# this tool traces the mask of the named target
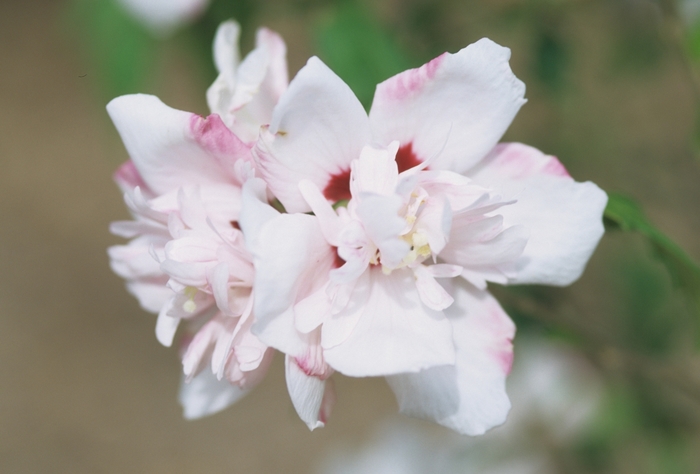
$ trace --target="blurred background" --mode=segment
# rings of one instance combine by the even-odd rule
[[[694,262],[700,260],[700,2],[664,0],[212,0],[181,24],[149,25],[117,0],[1,0],[0,5],[0,403],[0,472],[12,473],[57,472],[86,473],[166,473],[449,472],[700,473],[700,270]],[[281,356],[255,392],[222,413],[197,421],[184,421],[176,398],[181,369],[176,352],[159,345],[154,336],[155,316],[144,312],[109,268],[106,248],[122,241],[108,233],[109,222],[130,217],[110,176],[127,156],[103,106],[116,95],[137,92],[154,93],[172,107],[207,115],[205,91],[215,76],[210,48],[217,24],[232,17],[242,23],[242,53],[251,50],[256,29],[264,25],[279,32],[287,43],[291,76],[313,55],[318,55],[345,80],[368,107],[376,83],[407,68],[418,66],[445,51],[454,52],[484,36],[512,49],[511,68],[527,85],[528,100],[503,140],[524,142],[558,157],[578,181],[592,180],[614,196],[606,218],[609,228],[582,279],[569,288],[492,288],[518,325],[514,374],[509,390],[514,404],[511,420],[485,437],[471,441],[425,422],[397,418],[394,397],[382,379],[352,379],[334,374],[339,398],[327,427],[311,433],[297,417],[286,392]],[[437,459],[426,466],[416,459]]]

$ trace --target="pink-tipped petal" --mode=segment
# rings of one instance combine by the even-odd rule
[[[515,274],[509,279],[510,283],[532,283],[556,285],[567,285],[578,279],[604,232],[602,217],[607,201],[607,194],[592,182],[579,183],[570,178],[557,159],[529,146],[514,143],[500,145],[470,174],[475,181],[489,185],[517,198],[517,203],[499,209],[498,213],[502,215],[506,226],[522,224],[529,230],[529,238],[521,257],[516,262]]]
[[[445,311],[453,327],[454,342],[456,349],[456,364],[432,368],[413,374],[402,374],[386,377],[396,395],[402,412],[411,415],[435,421],[462,434],[477,435],[482,434],[487,430],[504,422],[511,405],[505,390],[506,375],[510,372],[512,360],[512,340],[515,330],[514,325],[493,297],[486,292],[477,290],[463,282],[456,281],[452,293],[456,302]]]
[[[218,118],[204,119],[193,114],[168,107],[155,96],[137,94],[118,97],[107,104],[107,110],[115,125],[135,166],[143,180],[155,194],[164,194],[186,184],[191,185],[229,182],[234,178],[229,171],[229,165],[249,152],[230,131],[226,131]]]
[[[383,145],[398,139],[401,145],[398,160],[403,169],[425,161],[437,154],[430,168],[464,172],[479,161],[494,147],[524,103],[525,85],[514,76],[508,64],[510,50],[484,38],[454,54],[445,53],[420,68],[403,72],[378,85],[370,113],[370,120],[375,138]]]
[[[311,431],[324,426],[325,416],[323,422],[320,416],[330,410],[323,406],[323,402],[326,382],[318,377],[308,375],[299,367],[294,358],[288,355],[285,359],[286,375],[287,386],[293,405],[299,416],[307,425]]]

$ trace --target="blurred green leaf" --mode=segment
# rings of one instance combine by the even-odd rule
[[[691,26],[686,29],[686,46],[689,54],[695,61],[700,60],[700,21],[697,21]]]
[[[648,256],[637,253],[633,255],[626,255],[625,259],[616,265],[614,283],[616,291],[619,295],[621,307],[617,314],[617,320],[621,330],[618,337],[625,347],[649,354],[668,354],[678,346],[678,341],[687,334],[686,317],[681,304],[679,309],[677,299],[672,298],[671,281],[660,267],[661,263],[651,260]]]
[[[668,270],[675,285],[679,288],[689,297],[700,312],[700,267],[674,242],[662,232],[652,225],[645,215],[641,207],[633,199],[617,194],[610,194],[604,217],[609,227],[618,228],[624,231],[633,231],[644,235],[650,243],[656,255],[665,265]]]
[[[565,83],[566,72],[569,62],[569,51],[565,44],[563,38],[552,30],[542,29],[536,33],[535,53],[534,56],[535,60],[534,67],[536,77],[551,91],[554,92],[561,90]]]
[[[73,0],[69,12],[69,21],[77,28],[81,45],[93,66],[106,96],[110,98],[128,93],[139,92],[150,72],[155,56],[156,40],[118,5],[112,0]]]
[[[376,84],[404,70],[414,66],[407,53],[401,49],[386,30],[357,4],[353,2],[343,2],[335,11],[330,20],[317,25],[315,39],[321,57],[351,88],[366,108],[371,104]]]

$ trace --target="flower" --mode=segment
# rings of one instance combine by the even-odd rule
[[[514,325],[486,288],[486,282],[567,285],[578,278],[603,233],[602,214],[608,197],[594,183],[576,183],[557,159],[522,144],[496,144],[523,103],[525,87],[508,68],[509,50],[484,38],[455,54],[444,54],[420,68],[403,72],[379,85],[368,117],[350,89],[317,58],[312,58],[296,76],[274,110],[253,151],[258,178],[244,185],[241,224],[256,270],[253,332],[265,343],[285,353],[300,367],[304,367],[310,342],[315,347],[314,366],[331,368],[350,376],[386,376],[404,412],[434,420],[461,433],[479,434],[503,422],[510,406],[504,385],[511,365]],[[268,204],[265,183],[290,214],[276,214]],[[321,398],[322,386],[318,386],[314,398]]]
[[[246,393],[263,378],[271,361],[272,350],[252,334],[253,266],[237,222],[240,214],[242,184],[252,172],[251,147],[229,129],[215,112],[207,118],[170,108],[154,96],[133,95],[116,98],[106,107],[131,157],[114,175],[135,220],[114,223],[111,228],[115,234],[132,239],[128,244],[109,248],[113,270],[128,281],[127,286],[146,310],[158,313],[156,336],[163,345],[170,346],[182,320],[187,323],[182,355],[184,378],[180,399],[189,418],[202,416],[223,409]],[[263,77],[245,78],[218,88],[235,95],[239,88],[246,88],[248,94],[236,103],[239,108],[255,102],[260,113],[275,104],[276,96],[264,97],[269,91],[263,87],[256,91],[255,80],[262,81],[285,66],[284,56],[276,58],[275,71],[268,73],[265,65]],[[237,57],[236,37],[228,35],[239,27],[232,21],[220,26],[217,37],[230,39],[215,49],[219,64],[224,63],[226,54]],[[268,79],[282,89],[287,78],[286,70],[282,76]],[[234,60],[226,65],[226,74],[236,75],[238,62]],[[229,122],[237,124],[237,109],[229,109]],[[282,41],[275,33],[265,30],[263,34],[266,39]],[[265,56],[256,49],[249,56]],[[245,114],[241,122],[255,120]]]
[[[171,33],[180,26],[193,20],[201,14],[208,7],[209,0],[118,0],[125,10],[155,34],[161,36],[165,36]]]

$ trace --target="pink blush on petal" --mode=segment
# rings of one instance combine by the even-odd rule
[[[542,168],[542,173],[549,175],[563,177],[571,177],[569,173],[561,162],[554,156],[550,156],[549,162]]]
[[[419,68],[408,70],[390,79],[384,83],[388,87],[383,91],[389,97],[395,100],[402,100],[419,91],[423,88],[426,83],[434,78],[441,63],[447,57],[448,53],[444,53]]]
[[[223,122],[217,114],[212,114],[205,118],[193,113],[190,119],[190,130],[196,142],[205,149],[213,154],[234,156],[249,149]]]
[[[114,181],[118,183],[122,187],[134,188],[138,186],[145,191],[149,191],[148,187],[136,168],[132,160],[128,160],[120,166],[115,172],[113,176]]]
[[[555,157],[550,155],[546,155],[531,147],[517,143],[504,143],[496,146],[493,152],[496,156],[492,164],[504,169],[509,176],[516,179],[525,178],[539,174],[559,177],[570,178],[570,175],[562,163]]]
[[[510,350],[495,351],[494,355],[496,360],[500,366],[502,371],[507,375],[511,372],[513,361],[512,344]]]

